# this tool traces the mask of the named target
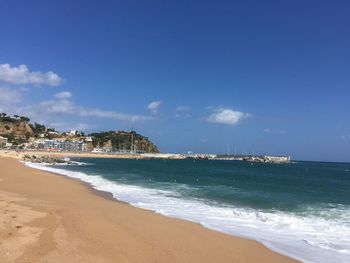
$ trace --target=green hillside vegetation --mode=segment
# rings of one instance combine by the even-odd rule
[[[33,132],[29,124],[30,119],[28,117],[15,115],[12,117],[8,115],[5,113],[1,113],[0,116],[0,136],[6,137],[7,138],[9,142],[13,143],[14,145],[18,145],[22,143],[27,142],[29,139],[33,134]]]
[[[150,142],[148,138],[143,136],[139,134],[134,131],[130,132],[120,131],[117,132],[113,131],[109,131],[105,132],[93,133],[89,134],[89,136],[93,137],[93,147],[111,147],[112,151],[129,150],[132,148],[132,140],[133,142],[133,148],[132,150],[144,152],[157,153],[159,152],[157,146]]]
[[[15,115],[12,117],[8,115],[5,113],[1,113],[0,116],[0,122],[16,123],[23,122],[28,122],[31,120],[27,117],[23,116]]]

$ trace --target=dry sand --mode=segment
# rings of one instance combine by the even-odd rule
[[[189,222],[166,217],[97,195],[86,185],[77,181],[27,167],[14,158],[0,157],[0,262],[143,262],[292,262],[294,261],[271,251],[259,243],[254,241],[235,237],[206,229],[199,225]]]

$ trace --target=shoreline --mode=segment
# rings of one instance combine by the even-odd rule
[[[31,150],[27,151],[5,150],[0,150],[0,156],[11,157],[16,158],[20,158],[20,159],[24,157],[24,155],[28,155],[47,156],[57,158],[71,157],[74,158],[105,158],[126,159],[148,159],[148,158],[141,155],[135,154],[118,154],[102,153],[80,152],[69,152],[47,151],[39,151]]]
[[[197,223],[161,215],[149,210],[137,208],[127,203],[117,200],[108,192],[100,191],[94,188],[88,183],[62,175],[58,176],[50,172],[42,172],[41,170],[27,167],[11,158],[11,165],[14,165],[13,161],[17,162],[16,169],[20,167],[30,174],[40,173],[38,180],[48,178],[60,181],[60,184],[69,185],[73,185],[81,190],[84,188],[83,192],[87,195],[89,199],[98,200],[109,205],[114,206],[120,210],[126,210],[127,214],[134,213],[141,214],[141,217],[151,218],[157,222],[152,229],[163,228],[168,229],[169,226],[177,228],[180,226],[191,230],[185,233],[182,230],[182,235],[177,230],[171,236],[166,238],[157,236],[157,242],[153,243],[159,245],[163,243],[170,238],[170,240],[181,240],[180,247],[178,243],[178,249],[188,251],[184,255],[175,250],[173,246],[166,247],[167,249],[178,255],[177,260],[171,257],[166,259],[167,262],[176,262],[180,261],[195,262],[211,262],[220,258],[220,262],[242,262],[240,261],[254,262],[257,260],[261,262],[295,262],[297,261],[272,251],[257,241],[233,236],[205,228],[205,227]],[[208,243],[212,245],[207,247],[204,258],[201,253],[198,253],[198,242]],[[136,225],[128,226],[133,234],[136,228],[146,236],[155,236],[151,231],[140,231],[138,226],[140,222]],[[143,254],[137,259],[134,258],[131,262],[139,261],[149,257],[149,251],[146,249]],[[197,238],[197,242],[193,242],[182,244],[184,240],[196,238],[199,235],[205,235],[207,238]],[[226,247],[228,250],[217,251],[213,250],[213,245],[217,246],[219,243],[221,248]],[[125,226],[125,223],[118,222],[114,227],[120,227]],[[105,219],[98,214],[94,216],[103,221]],[[0,183],[0,189],[3,190],[4,179]],[[211,239],[214,237],[219,240],[213,244]],[[139,246],[132,246],[128,249],[133,250]],[[127,219],[133,221],[136,219],[129,216]],[[110,214],[111,217],[115,217],[117,212]],[[4,164],[4,159],[0,158],[1,164]],[[187,257],[189,252],[192,257]],[[161,250],[157,253],[163,254]],[[82,229],[83,232],[89,229]],[[108,213],[104,209],[103,213]],[[212,257],[207,257],[209,253]],[[43,175],[52,175],[50,177]],[[88,204],[84,204],[90,208]],[[117,240],[113,239],[113,243]],[[129,260],[124,261],[129,263]],[[5,189],[7,191],[12,189]]]

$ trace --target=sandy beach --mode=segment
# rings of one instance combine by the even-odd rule
[[[0,262],[296,262],[268,249],[258,242],[232,236],[209,230],[197,224],[181,220],[165,217],[146,210],[135,208],[127,204],[113,200],[102,194],[98,194],[86,185],[77,181],[27,167],[14,158],[10,158],[1,156],[0,164]]]

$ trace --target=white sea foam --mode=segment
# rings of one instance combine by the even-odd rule
[[[59,163],[55,163],[55,166],[80,166],[95,165],[92,163],[81,162],[75,161],[70,161],[69,158],[64,158],[64,162],[65,160],[66,162]],[[41,163],[38,165],[43,166],[51,166],[54,164],[50,163]],[[31,166],[35,163],[32,163],[28,162],[28,165]]]
[[[251,209],[208,204],[203,200],[194,199],[190,200],[179,197],[178,193],[129,185],[125,185],[105,179],[98,175],[88,175],[84,173],[65,170],[39,164],[26,163],[28,166],[61,174],[87,182],[95,189],[110,192],[116,199],[127,202],[134,206],[151,210],[164,215],[188,220],[199,223],[208,228],[231,234],[258,240],[268,247],[278,252],[306,262],[350,262],[350,208],[346,206],[332,208],[328,210],[328,217],[317,216],[320,211],[312,211],[307,214],[299,215],[278,211],[267,212]]]

